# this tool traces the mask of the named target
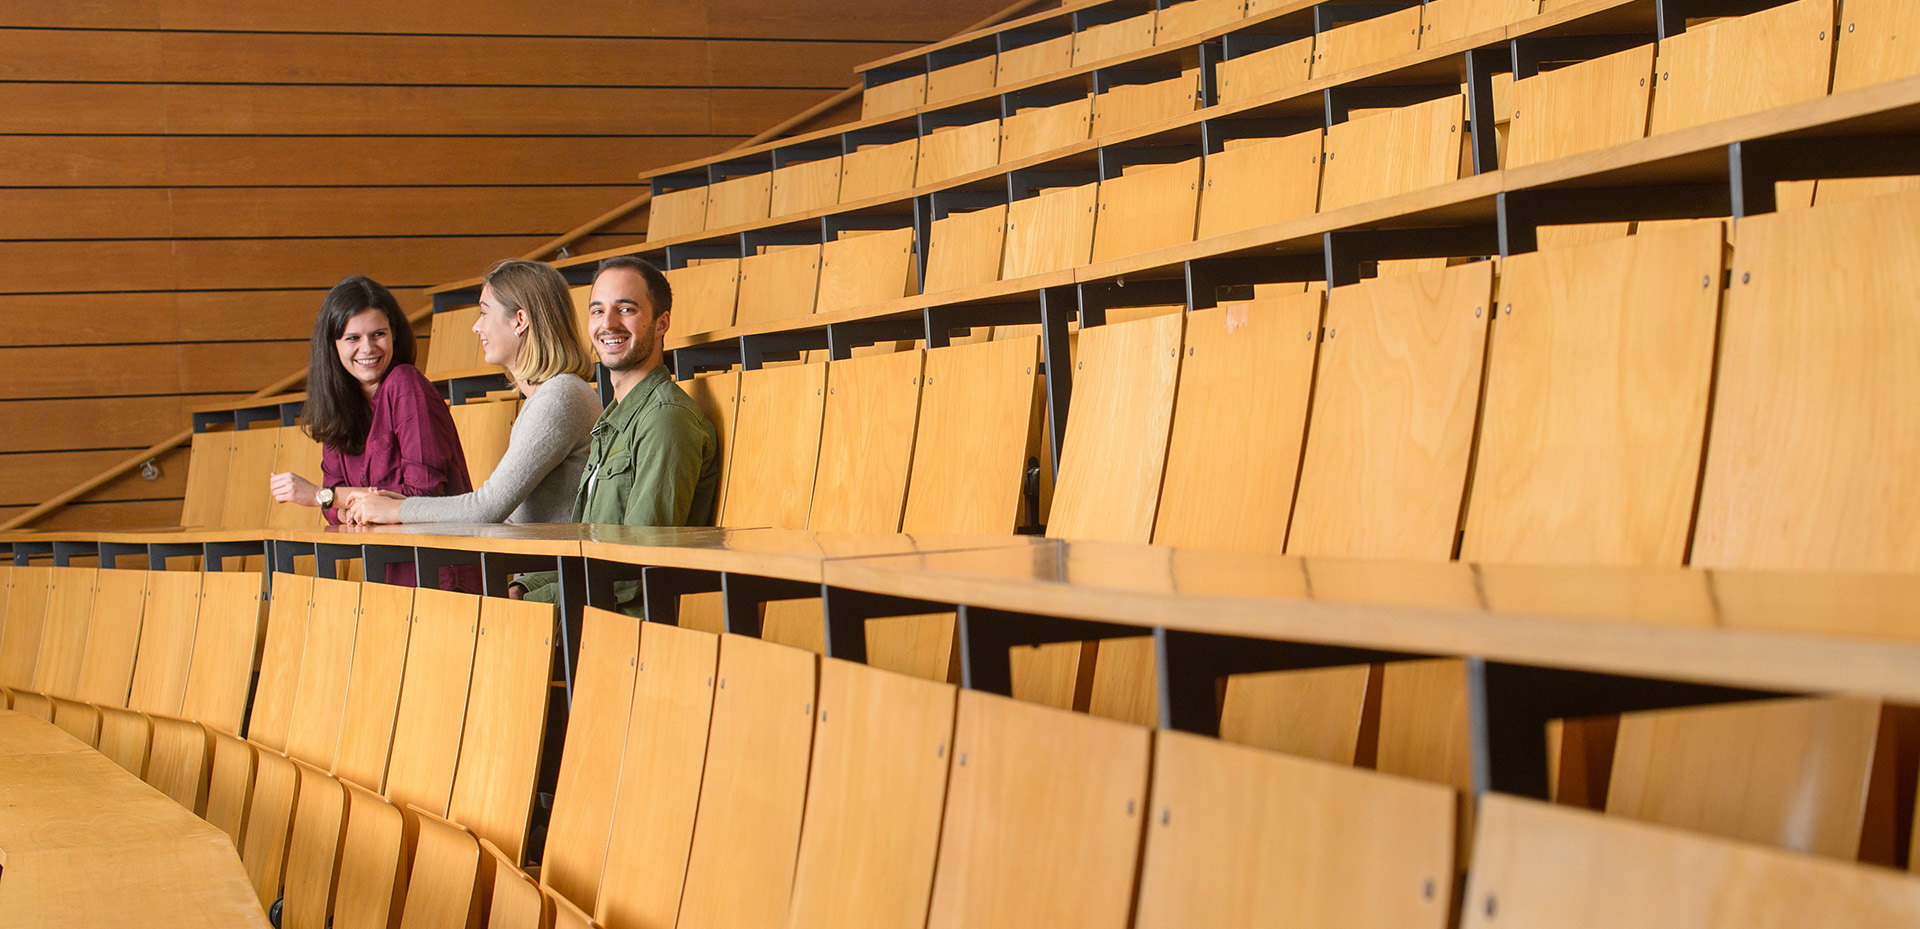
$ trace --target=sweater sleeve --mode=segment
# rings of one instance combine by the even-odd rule
[[[472,493],[443,497],[410,497],[401,503],[399,512],[402,522],[496,523],[505,521],[543,479],[568,457],[590,431],[598,413],[583,382],[571,377],[546,384],[525,402],[515,419],[505,454],[483,485]]]

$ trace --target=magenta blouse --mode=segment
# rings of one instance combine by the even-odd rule
[[[393,364],[370,400],[372,420],[362,453],[349,456],[330,444],[322,447],[322,471],[324,486],[372,487],[411,497],[465,494],[473,489],[457,431],[447,406],[431,382],[414,365]],[[441,568],[440,588],[480,593],[478,566]],[[412,565],[389,565],[387,582],[413,587],[415,580]],[[322,511],[328,523],[338,525],[338,512],[330,508]]]

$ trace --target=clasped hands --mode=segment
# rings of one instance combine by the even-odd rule
[[[333,507],[338,513],[339,523],[349,525],[362,525],[399,522],[399,503],[404,497],[384,490],[343,486],[335,488]],[[275,501],[317,508],[319,486],[294,472],[278,472],[270,475],[270,490]]]

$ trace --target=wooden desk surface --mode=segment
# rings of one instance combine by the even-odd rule
[[[581,546],[585,557],[621,563],[740,573],[817,584],[823,579],[822,565],[833,559],[994,547],[1026,548],[1039,542],[1034,537],[1010,536],[915,535],[884,533],[832,533],[807,530],[771,529],[652,528],[591,525],[592,538]]]
[[[268,923],[229,838],[97,752],[38,718],[0,710],[0,926],[42,929],[121,926],[162,927],[266,927]]]
[[[1228,554],[1137,545],[1057,542],[1020,549],[985,549],[828,562],[823,577],[834,586],[1005,610],[1229,635],[1454,656],[1475,655],[1496,661],[1799,692],[1868,694],[1901,701],[1920,700],[1920,576],[1481,565],[1457,562],[1399,563]]]

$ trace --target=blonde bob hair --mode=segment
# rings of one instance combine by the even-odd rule
[[[482,278],[506,313],[525,311],[529,323],[518,356],[508,367],[508,373],[517,383],[542,384],[556,376],[571,373],[591,382],[593,366],[565,278],[557,270],[543,263],[508,258],[494,265]]]

